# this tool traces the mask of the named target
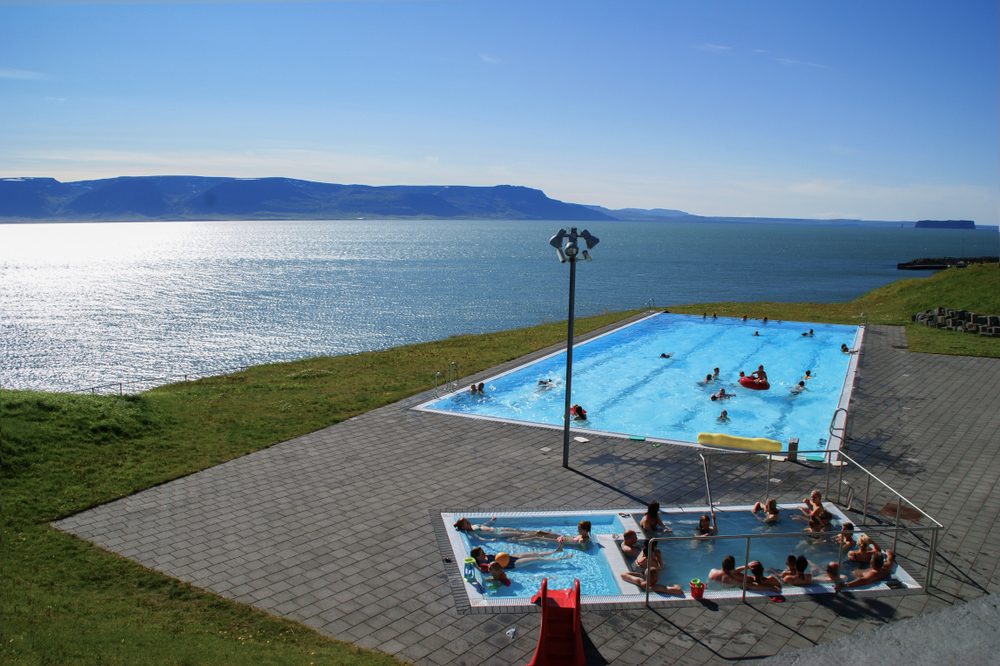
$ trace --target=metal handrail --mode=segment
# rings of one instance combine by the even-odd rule
[[[647,310],[647,311],[655,309],[655,301],[652,297],[643,305],[642,309]]]
[[[439,371],[435,373],[434,380],[434,394],[435,398],[439,397],[438,377],[444,377],[444,373]]]
[[[867,319],[867,314],[863,312],[859,314],[858,325],[860,327],[862,326],[862,317],[864,320],[864,324],[863,324],[866,328],[868,322]]]
[[[458,389],[460,379],[459,374],[458,366],[456,362],[449,362],[448,375],[449,379],[448,384],[448,391],[452,391]],[[452,368],[454,365],[455,375],[454,380],[452,380]]]
[[[746,540],[744,573],[749,565],[749,545],[751,539],[770,538],[799,538],[818,533],[794,532],[728,535],[703,535],[655,537],[646,541],[647,556],[653,545],[662,541],[723,540],[742,539]],[[863,530],[867,533],[878,534],[906,532],[916,532],[933,531],[932,543],[936,545],[937,533],[944,527],[939,524],[933,527],[885,528],[876,527]],[[925,590],[932,588],[933,568],[935,560],[933,547],[928,554],[927,572],[925,578]],[[646,583],[645,588],[645,604],[649,606],[650,574],[651,567],[647,567],[645,574]],[[744,575],[741,601],[746,602],[746,587],[748,575]],[[843,560],[843,543],[841,543],[838,556],[838,566]],[[838,592],[834,583],[834,593]]]

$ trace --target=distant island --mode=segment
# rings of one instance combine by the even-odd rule
[[[52,178],[0,178],[0,223],[124,221],[166,221],[308,219],[326,220],[379,219],[437,219],[591,221],[639,221],[802,225],[910,227],[962,224],[937,228],[976,229],[972,221],[871,221],[840,219],[709,217],[694,215],[679,210],[626,208],[614,210],[598,206],[568,203],[549,198],[540,190],[521,186],[501,185],[490,187],[448,186],[378,186],[333,184],[279,177],[263,178],[242,178],[183,176],[122,177],[64,183]]]

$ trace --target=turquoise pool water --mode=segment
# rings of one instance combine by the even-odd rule
[[[559,555],[572,555],[566,559],[533,562],[507,571],[511,586],[491,584],[489,575],[480,576],[480,581],[486,581],[485,597],[529,597],[539,591],[542,579],[548,578],[548,589],[567,589],[572,587],[575,578],[581,581],[581,594],[591,596],[618,595],[620,591],[602,545],[593,537],[585,550],[567,545]],[[624,530],[616,515],[582,515],[559,515],[520,517],[502,517],[491,525],[530,530],[544,530],[567,536],[565,542],[569,544],[577,531],[578,522],[589,519],[592,524],[591,536],[619,534]],[[546,552],[555,548],[555,544],[537,541],[517,542],[504,540],[485,541],[463,534],[461,538],[467,555],[475,546],[482,547],[489,556],[504,552],[514,556],[530,552]],[[469,520],[484,522],[488,516]]]
[[[854,349],[862,329],[852,326],[794,322],[773,322],[665,314],[659,314],[574,347],[572,401],[586,408],[589,419],[572,423],[577,436],[590,431],[642,437],[676,443],[694,443],[700,432],[775,439],[787,448],[788,438],[798,437],[800,450],[826,448],[831,419],[838,407],[846,407],[852,381],[845,382],[855,356],[840,352],[842,343]],[[565,396],[565,352],[560,352],[486,381],[483,395],[461,391],[421,405],[418,409],[562,427]],[[750,390],[738,385],[739,370],[749,374],[763,364],[772,388],[765,391]],[[803,379],[807,369],[812,373],[804,391],[794,395],[790,389]],[[724,401],[711,401],[710,396],[721,388],[734,396]],[[719,367],[719,379],[704,383],[705,377]],[[554,380],[553,388],[541,389],[537,382],[548,379]],[[719,421],[723,408],[728,412],[728,421]],[[812,328],[813,336],[801,335]]]

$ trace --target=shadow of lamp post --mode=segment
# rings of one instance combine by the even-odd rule
[[[568,329],[566,360],[565,406],[564,415],[563,458],[562,466],[568,469],[570,423],[571,419],[570,409],[572,404],[571,390],[573,338],[576,264],[579,258],[578,238],[582,238],[586,243],[587,249],[582,252],[582,258],[590,262],[591,258],[587,250],[593,249],[600,240],[585,230],[579,233],[576,228],[571,228],[568,232],[563,228],[549,240],[549,244],[555,248],[559,259],[561,263],[570,262]]]

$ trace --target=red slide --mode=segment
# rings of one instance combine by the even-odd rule
[[[547,590],[547,579],[542,580],[540,591],[531,598],[533,603],[541,603],[541,629],[537,649],[528,666],[561,665],[584,666],[586,662],[583,649],[580,600],[580,585],[578,580],[574,580],[573,590]]]

